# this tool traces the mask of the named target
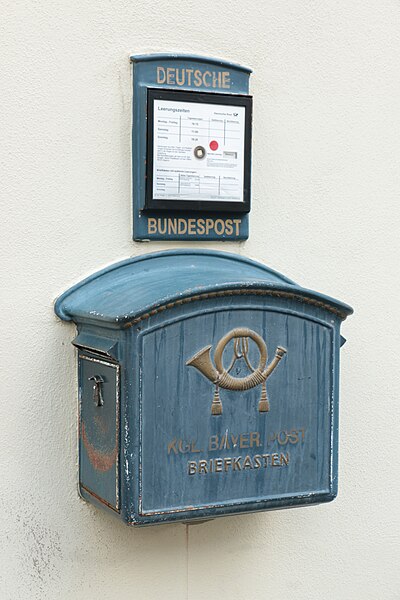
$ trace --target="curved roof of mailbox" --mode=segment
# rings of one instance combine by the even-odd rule
[[[62,294],[55,302],[55,312],[62,320],[107,322],[121,327],[133,321],[156,313],[159,309],[194,300],[233,293],[251,294],[259,292],[284,298],[289,297],[327,309],[344,319],[353,312],[349,306],[330,297],[302,288],[286,277],[262,264],[236,254],[206,250],[181,249],[148,254],[113,264],[81,281]]]
[[[130,58],[132,62],[155,62],[176,60],[179,62],[187,61],[212,64],[217,66],[230,68],[234,70],[242,71],[249,74],[252,73],[252,69],[248,67],[222,59],[193,54],[160,53],[153,54],[131,55]]]

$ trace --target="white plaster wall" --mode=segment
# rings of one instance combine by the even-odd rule
[[[396,0],[268,0],[248,3],[242,0],[158,1],[2,0],[0,27],[0,131],[1,247],[0,546],[0,598],[5,600],[188,599],[220,598],[321,600],[398,600],[400,596],[399,541],[399,299],[400,3]],[[163,244],[139,245],[130,241],[130,118],[131,94],[129,53],[179,51],[213,55],[253,67],[251,89],[254,95],[253,202],[250,239],[242,244],[211,245],[256,258],[305,285],[350,303],[357,311],[342,328],[348,342],[342,351],[340,496],[334,503],[316,507],[228,518],[196,526],[173,525],[134,531],[78,499],[76,468],[76,389],[72,326],[58,321],[53,313],[52,299],[76,280],[118,259],[167,247]]]

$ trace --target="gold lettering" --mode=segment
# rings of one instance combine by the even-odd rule
[[[167,84],[170,85],[175,84],[175,69],[173,68],[168,67],[166,71],[167,71]]]
[[[221,219],[217,219],[214,224],[214,228],[217,235],[221,235],[224,233],[225,225],[223,220]],[[220,227],[220,231],[218,231],[219,225]]]
[[[241,219],[233,219],[233,222],[236,226],[236,235],[239,235],[240,229]]]
[[[168,443],[167,450],[168,455],[172,452],[170,451],[174,451],[175,454],[178,454],[178,449],[177,451],[176,444],[175,446],[177,440],[176,437],[175,437],[169,445]]]
[[[167,219],[163,218],[165,219],[158,219],[158,232],[161,234],[165,234],[167,231]],[[162,221],[163,223],[163,228],[161,225]]]
[[[157,83],[162,84],[164,84],[166,80],[166,78],[165,69],[162,67],[157,67]]]
[[[191,475],[195,474],[197,471],[197,463],[194,461],[189,461],[188,464],[188,474]]]
[[[208,447],[209,451],[217,450],[218,448],[218,435],[214,435],[210,437],[209,441],[209,445]]]
[[[185,444],[183,440],[179,440],[178,447],[178,448],[181,453],[186,453],[190,451],[190,444],[186,443]]]
[[[227,219],[225,222],[225,231],[226,235],[232,235],[233,231],[233,222],[231,219]]]
[[[259,447],[261,446],[260,437],[260,436],[259,432],[250,432],[250,447],[256,446]]]
[[[181,86],[184,85],[185,79],[185,70],[183,69],[176,69],[176,81],[177,85]],[[179,80],[179,70],[181,73],[181,77]]]
[[[262,457],[264,460],[264,468],[266,468],[268,467],[268,463],[270,463],[270,454],[263,454]]]
[[[254,469],[255,468],[260,468],[261,466],[261,456],[259,455],[255,455],[253,458]]]
[[[222,88],[229,89],[231,81],[230,80],[230,73],[229,71],[226,71],[222,72]]]
[[[193,72],[193,69],[186,69],[187,78],[187,82],[188,86],[191,86],[191,76]]]
[[[194,441],[191,442],[191,447],[190,451],[193,453],[198,453],[202,450],[197,449],[196,446],[196,442]]]
[[[202,81],[201,76],[202,75],[200,70],[195,70],[194,73],[194,84],[196,87],[200,87],[202,85]]]
[[[246,468],[253,469],[252,461],[251,460],[250,456],[247,455],[244,460],[243,463],[243,470],[248,469]]]
[[[202,473],[208,473],[207,465],[207,461],[205,460],[200,460],[198,464],[198,470],[199,474]]]
[[[155,218],[149,218],[148,221],[148,234],[153,234],[157,233],[157,219]]]
[[[211,78],[212,75],[210,71],[209,72],[208,70],[204,72],[203,77],[203,85],[206,87],[210,87],[211,84],[210,83],[206,83],[206,75],[207,77],[207,78]]]
[[[285,455],[282,453],[281,452],[280,459],[280,466],[287,466],[289,462],[289,453],[285,453],[287,454]]]
[[[171,233],[176,234],[177,232],[177,223],[176,219],[173,219],[169,218],[168,221],[168,233],[171,234]]]
[[[281,431],[278,436],[277,439],[279,445],[286,445],[288,441],[288,437],[286,432],[285,431]]]
[[[176,68],[170,67],[165,68],[158,65],[156,72],[156,80],[158,84],[162,84],[183,86],[186,83],[190,88],[193,84],[196,87],[200,87],[204,84],[204,87],[220,88],[229,89],[231,85],[231,79],[229,70],[221,72],[205,70],[203,74],[200,69],[193,70],[193,69]]]
[[[272,456],[272,467],[280,466],[279,461],[279,455],[275,453],[273,453]]]
[[[199,235],[203,235],[205,232],[205,226],[204,228],[205,220],[203,219],[199,219],[197,222],[197,232]]]
[[[240,461],[241,457],[240,456],[233,459],[233,470],[239,470],[240,472],[241,468]]]
[[[231,438],[234,449],[236,447],[238,443],[239,435],[234,436],[236,435],[231,434]]]
[[[221,449],[225,449],[230,448],[228,441],[228,437],[227,434],[222,436],[221,441],[219,448]]]
[[[274,453],[273,455],[265,454],[261,455],[257,454],[254,456],[246,455],[242,461],[241,456],[233,457],[219,458],[195,461],[188,461],[188,475],[201,474],[218,473],[232,471],[241,471],[265,468],[269,466],[280,467],[288,466],[290,459],[289,453]],[[169,446],[176,454],[178,451],[175,445],[176,437]],[[192,442],[191,450],[197,452],[198,450],[194,448],[194,442]],[[218,438],[217,435],[212,437]]]
[[[213,228],[214,223],[213,219],[206,219],[206,235],[208,235],[209,231],[209,230]]]
[[[186,233],[187,229],[187,223],[184,219],[180,218],[178,220],[178,234],[181,235]]]
[[[215,219],[210,218],[206,219],[200,219],[192,218],[188,219],[180,218],[159,218],[149,217],[147,223],[149,235],[158,234],[174,234],[183,235],[187,234],[192,236],[199,235],[208,235],[213,229],[218,236],[225,235],[229,236],[233,235],[239,235],[241,219]]]
[[[249,448],[249,435],[247,434],[240,434],[240,448]]]

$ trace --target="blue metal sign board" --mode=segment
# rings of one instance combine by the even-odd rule
[[[133,74],[132,180],[133,198],[133,239],[138,241],[161,240],[220,240],[242,240],[248,237],[248,212],[250,208],[251,148],[251,99],[248,95],[250,69],[225,61],[192,55],[155,54],[132,56]]]
[[[304,288],[261,264],[233,254],[210,251],[179,250],[152,254],[114,264],[71,288],[56,301],[55,311],[60,318],[76,322],[79,332],[73,344],[78,348],[80,415],[79,419],[80,489],[83,498],[110,510],[129,524],[144,525],[167,522],[207,519],[223,515],[314,504],[334,499],[337,492],[339,350],[342,343],[340,324],[353,310],[346,304]]]

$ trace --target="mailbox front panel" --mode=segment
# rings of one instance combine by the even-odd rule
[[[285,276],[242,256],[208,250],[181,249],[136,257],[105,268],[65,292],[55,303],[57,316],[77,322],[79,333],[73,343],[79,348],[80,446],[80,488],[82,496],[91,502],[110,509],[129,525],[147,525],[178,521],[202,520],[232,514],[316,504],[333,500],[337,493],[339,348],[345,340],[340,335],[340,323],[353,312],[349,306],[325,295],[300,287]]]
[[[139,472],[140,498],[139,515],[159,517],[187,512],[193,516],[210,513],[218,506],[222,512],[264,509],[278,500],[284,505],[290,505],[292,499],[308,502],[331,499],[335,496],[333,471],[337,464],[331,460],[334,395],[332,376],[334,356],[334,325],[301,311],[271,307],[248,305],[242,299],[226,308],[209,308],[181,319],[171,319],[150,327],[138,336],[140,362],[141,458]],[[265,344],[267,351],[266,369],[272,364],[278,346],[286,350],[265,381],[265,389],[257,371]],[[236,381],[225,383],[226,388],[214,384],[218,342],[222,365]],[[250,387],[242,390],[229,389],[229,384]]]

